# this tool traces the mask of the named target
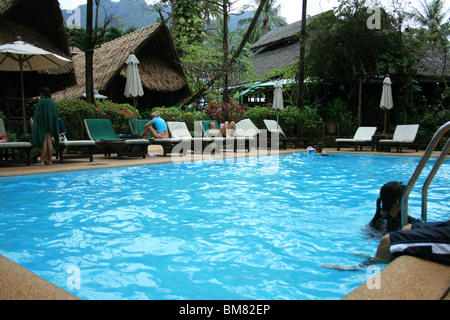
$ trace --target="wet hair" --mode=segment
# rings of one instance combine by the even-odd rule
[[[406,187],[402,182],[397,182],[393,181],[385,184],[381,187],[380,191],[380,195],[377,200],[377,204],[376,211],[375,215],[371,222],[371,225],[378,219],[381,213],[381,210],[388,211],[392,206],[392,205],[396,203],[397,199],[401,199],[404,191]]]
[[[45,87],[41,87],[39,91],[44,97],[45,98],[51,98],[51,92],[49,88]]]

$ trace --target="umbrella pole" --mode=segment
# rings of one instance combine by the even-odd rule
[[[21,59],[19,62],[20,68],[21,86],[22,103],[23,115],[23,124],[24,134],[28,133],[27,132],[26,117],[26,109],[24,95],[24,91],[23,72],[23,62]]]
[[[385,114],[384,125],[384,129],[383,133],[386,134],[387,124],[387,109],[385,109]]]
[[[138,133],[137,130],[137,119],[136,104],[136,97],[134,97],[134,107],[135,123],[135,131],[136,135]]]

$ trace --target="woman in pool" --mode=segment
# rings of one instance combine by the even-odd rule
[[[149,132],[151,133],[153,137],[160,139],[165,139],[169,138],[169,135],[167,125],[165,121],[160,117],[160,113],[156,111],[152,113],[152,120],[148,122],[145,126],[145,129],[141,136],[141,137],[145,137],[150,138],[149,136]],[[153,127],[153,123],[155,125],[156,129]]]
[[[384,234],[400,230],[402,228],[401,221],[401,200],[405,186],[403,183],[394,181],[384,184],[380,190],[380,196],[377,200],[377,207],[375,215],[369,224],[370,227]],[[408,224],[422,222],[419,220],[408,216]]]
[[[217,130],[215,122],[210,122],[209,124],[209,128],[207,132],[208,137],[209,136],[219,136],[221,135],[227,137],[233,137],[235,134],[236,126],[234,121],[230,122],[226,121],[222,128],[218,129]]]
[[[58,117],[57,106],[51,99],[51,94],[49,89],[45,87],[40,89],[40,99],[37,104],[33,117],[32,138],[32,142],[37,148],[41,148],[40,161],[39,165],[43,165],[45,164],[52,165],[53,147],[54,149],[53,142],[56,149],[59,145],[59,134]]]

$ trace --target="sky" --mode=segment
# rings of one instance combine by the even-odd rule
[[[285,17],[288,23],[292,23],[301,20],[302,10],[302,0],[278,0],[278,3],[281,4],[281,16]],[[333,8],[339,2],[336,0],[310,0],[308,4],[308,9],[307,11],[309,15],[313,15]],[[62,9],[73,9],[82,4],[86,4],[86,0],[59,0]],[[239,0],[238,3],[246,4],[251,1],[245,0]]]
[[[281,16],[285,17],[289,24],[301,20],[302,12],[302,0],[278,0],[277,3],[281,5]],[[309,15],[313,15],[332,9],[338,5],[339,1],[337,0],[309,0],[307,4],[308,4],[307,13]],[[73,9],[82,4],[86,4],[86,0],[59,0],[62,9]],[[392,0],[379,0],[382,4],[388,7]],[[242,5],[249,3],[252,0],[238,0],[238,5],[242,3]],[[418,0],[409,0],[417,5]],[[149,4],[150,3],[155,1],[148,0]]]

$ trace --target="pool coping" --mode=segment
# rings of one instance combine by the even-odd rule
[[[450,266],[440,264],[408,256],[404,256],[396,259],[376,274],[380,280],[380,286],[369,285],[365,282],[341,299],[344,300],[450,300]],[[0,254],[0,300],[78,300],[79,298],[5,257]],[[105,158],[101,155],[95,155],[93,164],[86,160],[67,160],[60,164],[55,162],[54,166],[23,166],[15,165],[7,166],[5,170],[1,170],[0,177],[17,176],[59,172],[64,172],[144,165],[171,163],[171,157],[148,157],[144,159],[129,159]],[[401,156],[422,156],[423,152],[384,153],[365,151],[357,151],[343,148],[338,152],[333,149],[324,149],[330,153],[371,154]],[[289,149],[287,150],[279,150],[279,154],[286,154],[296,152],[305,152],[305,149]],[[248,153],[236,154],[230,153],[230,157],[247,157],[253,155]],[[151,149],[152,145],[149,149],[149,153],[154,153],[160,150]],[[440,154],[435,152],[432,157],[436,157]],[[191,158],[184,161],[192,161]]]

